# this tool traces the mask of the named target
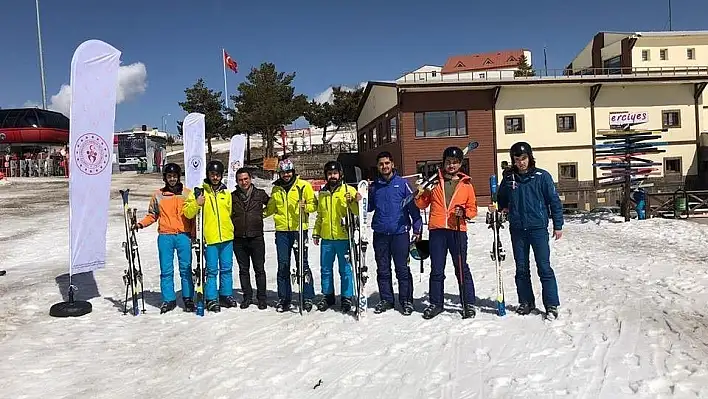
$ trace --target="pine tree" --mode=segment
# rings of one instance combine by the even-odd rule
[[[515,71],[514,76],[517,77],[535,76],[536,75],[531,65],[529,65],[525,55],[522,54],[519,61],[519,65],[517,70]]]

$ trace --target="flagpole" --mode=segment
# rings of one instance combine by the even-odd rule
[[[226,55],[225,50],[226,49],[222,48],[222,62],[224,81],[224,82],[225,104],[227,109],[229,108],[229,101],[227,83],[226,62]]]

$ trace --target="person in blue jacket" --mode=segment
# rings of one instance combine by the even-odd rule
[[[377,267],[377,281],[381,299],[375,308],[374,313],[381,313],[394,308],[395,304],[392,282],[391,263],[392,257],[398,284],[398,294],[402,315],[411,315],[413,311],[413,286],[412,275],[408,262],[409,248],[411,241],[416,241],[420,239],[422,227],[422,219],[419,210],[412,200],[404,209],[398,206],[412,191],[407,181],[397,174],[392,156],[389,152],[384,151],[377,155],[377,166],[379,174],[376,180],[370,187],[367,212],[375,212],[372,218],[373,242],[374,250]],[[409,239],[409,232],[412,226],[413,236]]]
[[[516,268],[515,279],[519,304],[517,313],[523,315],[531,313],[536,308],[531,280],[529,254],[532,247],[542,288],[542,299],[547,317],[558,318],[559,297],[556,278],[550,263],[550,252],[548,227],[549,217],[549,207],[553,225],[553,236],[556,241],[562,237],[563,218],[561,202],[551,175],[546,171],[536,167],[531,146],[525,142],[516,142],[510,150],[512,166],[504,175],[498,191],[498,207],[507,215]],[[493,204],[488,207],[492,212],[496,209]]]

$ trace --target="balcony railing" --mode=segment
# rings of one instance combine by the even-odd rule
[[[685,67],[643,67],[631,68],[627,67],[617,68],[586,68],[582,70],[560,69],[536,69],[525,74],[521,71],[505,70],[472,71],[451,73],[429,72],[412,72],[397,80],[398,83],[409,84],[452,82],[482,82],[486,81],[495,82],[521,80],[569,80],[601,78],[605,79],[635,77],[674,76],[689,76],[708,77],[708,66],[689,66]]]

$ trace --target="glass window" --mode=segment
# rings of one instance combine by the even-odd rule
[[[467,136],[466,123],[466,111],[441,111],[439,112],[423,112],[415,114],[416,126],[416,137],[436,137],[459,136]]]
[[[394,117],[390,119],[389,124],[390,142],[396,142],[397,138],[397,117]]]

